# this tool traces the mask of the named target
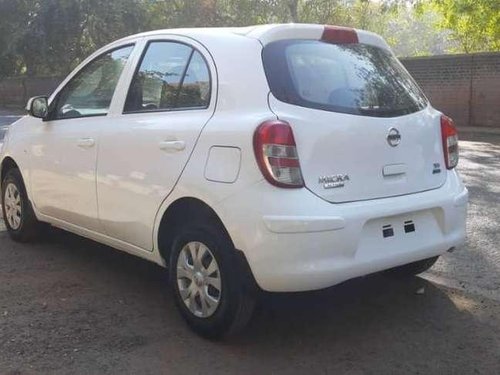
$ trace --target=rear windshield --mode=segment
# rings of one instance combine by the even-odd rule
[[[345,44],[341,45],[311,40],[284,40],[268,44],[263,51],[263,61],[268,82],[274,96],[281,101],[300,106],[336,112],[379,117],[393,117],[420,111],[427,105],[427,100],[413,80],[399,62],[390,52],[374,46],[363,44]]]

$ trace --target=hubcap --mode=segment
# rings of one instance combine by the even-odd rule
[[[21,198],[19,191],[14,183],[9,183],[5,189],[4,202],[6,218],[8,223],[11,228],[15,230],[19,229],[21,222],[22,209]]]
[[[218,264],[214,256],[207,246],[200,242],[190,242],[181,249],[177,262],[177,281],[179,293],[186,307],[197,317],[206,318],[212,316],[219,305],[221,297],[221,278]]]

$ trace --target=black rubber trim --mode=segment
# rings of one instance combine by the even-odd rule
[[[249,293],[254,294],[261,293],[263,291],[258,284],[255,279],[245,255],[242,250],[235,249],[234,254],[234,264],[238,267],[238,271],[243,286]]]

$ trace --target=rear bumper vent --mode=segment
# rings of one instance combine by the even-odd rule
[[[392,237],[395,235],[394,227],[390,224],[382,226],[382,232],[383,238],[387,238]],[[413,221],[409,220],[404,222],[404,231],[406,234],[411,233],[416,231],[415,225]]]
[[[408,233],[415,232],[415,226],[414,222],[410,220],[411,221],[405,221],[404,223],[404,227],[405,233]]]
[[[385,238],[394,236],[394,230],[392,226],[393,225],[384,225],[382,229],[383,237]]]

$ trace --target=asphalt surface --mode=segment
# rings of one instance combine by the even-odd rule
[[[500,302],[500,137],[491,135],[474,136],[475,141],[461,141],[461,160],[459,166],[459,171],[470,193],[470,200],[468,218],[467,242],[466,246],[442,258],[431,270],[428,275],[440,278],[447,285],[471,291]]]
[[[50,230],[40,243],[25,245],[13,243],[0,228],[0,374],[68,373],[87,374],[153,374],[157,373],[182,374],[439,374],[500,374],[500,264],[499,230],[500,214],[500,138],[489,135],[474,137],[474,141],[461,142],[462,156],[459,169],[470,191],[471,199],[468,223],[468,240],[466,245],[441,258],[433,268],[422,276],[403,281],[376,275],[354,280],[321,292],[264,296],[254,318],[245,332],[227,342],[216,343],[197,338],[185,325],[177,313],[162,270],[156,266],[101,245],[58,230]]]
[[[0,109],[0,126],[10,125],[12,123],[21,117],[22,113],[20,111],[16,111],[17,113],[14,112],[10,110],[4,110]]]
[[[0,110],[0,144],[2,143],[4,136],[5,132],[10,124],[16,121],[20,118],[20,115],[18,114],[15,115],[9,114],[11,112],[7,112]]]

